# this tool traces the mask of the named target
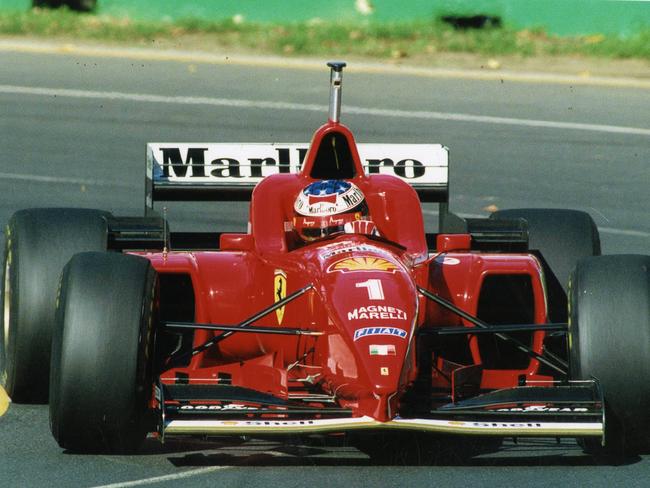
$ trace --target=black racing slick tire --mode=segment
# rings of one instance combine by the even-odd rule
[[[493,212],[490,218],[499,219],[512,219],[523,218],[528,222],[529,242],[529,250],[538,251],[543,259],[543,265],[546,278],[550,322],[566,322],[567,316],[566,311],[567,307],[566,294],[570,275],[577,263],[581,258],[601,255],[601,250],[599,233],[595,223],[589,214],[581,211],[565,209],[510,209]]]
[[[16,212],[10,219],[6,229],[3,274],[2,315],[0,331],[0,381],[13,401],[18,403],[47,402],[51,336],[54,319],[56,293],[61,272],[68,260],[77,252],[107,249],[107,219],[111,214],[97,210],[53,208],[49,209],[29,209]]]
[[[598,441],[585,441],[583,445],[592,454],[617,455],[638,453],[650,448],[650,329],[650,256],[634,255],[610,255],[583,259],[578,264],[571,278],[569,300],[570,310],[569,333],[570,375],[572,379],[586,379],[597,378],[603,391],[605,402],[605,447]]]
[[[76,452],[95,452],[126,453],[136,451],[144,440],[149,429],[149,402],[152,398],[153,380],[155,308],[156,274],[148,260],[136,256],[114,253],[87,252],[75,255],[64,268],[53,336],[50,382],[50,424],[53,435],[61,447]]]

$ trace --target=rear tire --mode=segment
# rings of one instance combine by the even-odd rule
[[[0,356],[0,382],[14,402],[47,402],[51,339],[55,308],[56,293],[62,268],[76,252],[107,249],[107,218],[110,214],[99,210],[77,209],[29,209],[16,212],[9,221],[5,237],[2,307],[2,326],[0,330],[0,347],[4,351]]]
[[[581,211],[564,209],[510,209],[494,212],[489,218],[502,219],[513,219],[522,218],[527,221],[529,233],[529,249],[539,251],[542,257],[546,281],[550,322],[562,323],[567,321],[567,291],[569,278],[578,261],[582,258],[601,255],[601,250],[599,233],[595,223],[589,214]]]
[[[617,455],[638,453],[650,447],[650,330],[650,256],[632,255],[613,255],[582,259],[571,277],[570,292],[570,325],[569,329],[570,373],[572,379],[598,378],[604,393],[606,412],[605,441],[604,449],[598,441],[586,440],[583,444],[587,451],[593,454]]]
[[[155,301],[156,274],[149,261],[143,258],[125,254],[88,252],[75,255],[64,269],[53,337],[50,383],[50,424],[53,435],[61,447],[75,451],[127,453],[137,450],[149,429],[148,415],[153,385]]]

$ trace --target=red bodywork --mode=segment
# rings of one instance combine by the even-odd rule
[[[423,297],[415,287],[425,288],[479,318],[482,289],[489,276],[524,276],[532,298],[531,323],[545,324],[547,312],[541,264],[532,254],[482,253],[471,250],[470,234],[438,235],[435,253],[428,250],[418,195],[407,183],[388,175],[365,175],[350,130],[332,121],[315,131],[310,148],[318,148],[326,136],[334,131],[347,139],[355,166],[353,181],[364,192],[373,219],[385,241],[362,235],[343,234],[305,245],[300,243],[290,226],[296,194],[313,180],[310,176],[317,150],[309,150],[301,173],[270,175],[255,187],[250,205],[250,234],[222,234],[219,251],[144,253],[159,274],[183,274],[190,277],[194,295],[194,316],[189,319],[197,323],[236,325],[304,286],[313,284],[313,289],[252,325],[272,327],[290,327],[323,332],[318,336],[286,336],[262,334],[235,334],[192,358],[189,365],[166,370],[161,377],[162,384],[175,384],[182,378],[191,384],[228,384],[252,389],[289,400],[318,393],[342,408],[351,409],[353,417],[367,416],[384,423],[399,414],[403,397],[419,376],[415,333],[421,328],[446,326],[473,327],[470,323]],[[540,363],[531,358],[511,369],[485,367],[481,342],[476,336],[461,336],[469,352],[466,363],[435,354],[431,385],[444,399],[455,396],[462,369],[478,371],[481,390],[514,387],[526,380],[552,380],[549,376],[539,375]],[[194,347],[202,344],[221,332],[195,330],[193,340]],[[539,331],[527,339],[533,350],[541,355],[545,332]],[[326,404],[314,396],[310,406]]]

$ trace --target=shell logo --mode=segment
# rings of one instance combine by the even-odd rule
[[[344,272],[367,271],[374,271],[395,272],[397,269],[397,265],[383,258],[370,256],[362,256],[360,257],[346,258],[338,261],[329,266],[327,271],[331,273],[339,271]]]

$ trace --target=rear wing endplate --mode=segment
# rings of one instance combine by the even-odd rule
[[[152,211],[156,201],[249,201],[254,188],[264,177],[278,173],[299,173],[310,144],[283,143],[148,143],[147,147],[145,193],[145,212]],[[448,203],[448,148],[438,144],[358,144],[358,151],[366,175],[389,174],[404,180],[414,188],[423,202]]]

